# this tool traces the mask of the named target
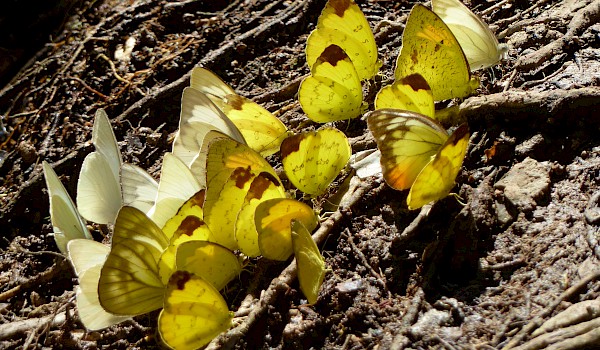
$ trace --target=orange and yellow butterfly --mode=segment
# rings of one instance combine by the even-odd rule
[[[378,147],[381,152],[381,165],[383,172],[383,176],[388,185],[399,190],[410,189],[407,201],[409,209],[417,209],[430,202],[438,200],[448,195],[454,186],[456,177],[461,168],[466,152],[469,140],[469,133],[467,124],[460,125],[450,136],[446,131],[437,121],[426,116],[414,112],[390,109],[381,109],[370,113],[367,120],[369,129],[375,138]]]

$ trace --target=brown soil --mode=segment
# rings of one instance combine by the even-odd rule
[[[412,213],[405,208],[406,193],[391,190],[380,178],[358,181],[347,174],[331,189],[331,196],[347,184],[351,194],[333,213],[322,212],[323,222],[316,235],[329,269],[316,306],[303,306],[293,266],[259,260],[228,289],[226,298],[238,315],[235,328],[211,343],[210,347],[261,348],[333,348],[558,349],[600,348],[598,306],[588,306],[580,313],[566,307],[586,300],[597,301],[600,294],[600,118],[597,111],[600,104],[600,0],[555,0],[486,2],[474,0],[468,5],[493,25],[501,41],[509,45],[508,59],[497,67],[480,72],[482,87],[476,95],[463,101],[461,118],[469,123],[472,135],[467,156],[455,190],[465,205],[450,197]],[[85,332],[74,310],[74,272],[53,243],[41,160],[50,162],[73,195],[82,158],[91,151],[91,121],[97,108],[107,109],[126,161],[142,166],[158,179],[162,155],[169,150],[178,123],[180,95],[195,64],[211,69],[242,93],[276,112],[293,131],[316,127],[304,117],[295,97],[300,80],[308,73],[302,49],[326,1],[180,1],[105,1],[77,3],[59,27],[39,29],[54,34],[31,61],[15,59],[25,66],[0,92],[0,110],[6,133],[0,127],[0,227],[4,227],[0,248],[0,348],[156,348],[156,312],[99,332]],[[360,5],[372,25],[384,64],[382,73],[369,88],[367,102],[389,80],[401,41],[402,27],[412,3],[362,0]],[[354,152],[375,147],[363,120],[335,123],[350,137]],[[129,62],[115,61],[113,52],[132,35],[138,40]],[[572,317],[543,336],[531,335],[544,321],[557,314]],[[326,207],[325,197],[315,204]],[[270,162],[278,167],[277,156]]]

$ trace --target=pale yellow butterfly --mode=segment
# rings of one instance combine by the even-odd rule
[[[475,71],[493,66],[500,62],[506,54],[507,49],[506,45],[500,45],[496,37],[485,23],[459,0],[432,0],[432,9],[444,22],[450,29],[456,38],[462,48],[469,63],[471,71]]]
[[[217,107],[236,125],[246,141],[251,148],[259,153],[264,157],[273,154],[279,150],[279,145],[288,133],[285,125],[270,112],[255,102],[238,94],[214,73],[204,68],[197,67],[192,70],[191,81],[191,87],[196,89],[206,94]]]

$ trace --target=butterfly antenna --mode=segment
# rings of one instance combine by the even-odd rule
[[[458,203],[459,203],[463,206],[466,206],[467,204],[462,197],[461,197],[456,193],[450,193],[450,195],[454,197]]]

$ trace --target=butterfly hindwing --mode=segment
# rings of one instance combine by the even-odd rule
[[[351,155],[351,148],[345,134],[334,128],[323,128],[317,131],[304,132],[287,138],[281,145],[281,153],[283,168],[288,178],[295,187],[308,194],[315,196],[323,194],[329,185],[346,165]]]
[[[258,242],[261,253],[266,258],[274,260],[285,261],[293,252],[291,233],[291,224],[292,220],[299,220],[309,232],[315,229],[318,224],[317,218],[312,208],[301,202],[291,199],[285,199],[273,199],[265,201],[258,205],[255,215],[255,223],[258,234]]]
[[[434,120],[413,112],[390,109],[380,109],[369,114],[367,121],[368,127],[375,139],[378,147],[381,152],[381,164],[384,179],[390,187],[401,190],[410,188],[421,170],[431,159],[445,142],[448,136],[444,128]]]
[[[447,196],[455,184],[455,180],[461,168],[466,152],[469,140],[469,131],[467,125],[463,124],[455,130],[429,163],[422,169],[411,187],[407,200],[409,209],[417,209],[428,203],[441,199]]]
[[[459,0],[432,0],[432,9],[444,22],[450,29],[456,38],[462,48],[469,63],[471,71],[487,68],[495,65],[502,60],[506,52],[506,46],[499,44],[496,37],[485,23]]]
[[[297,265],[298,277],[300,287],[307,299],[309,304],[314,304],[317,300],[319,291],[325,275],[325,264],[324,259],[308,230],[300,221],[292,220],[291,229],[292,244]]]

